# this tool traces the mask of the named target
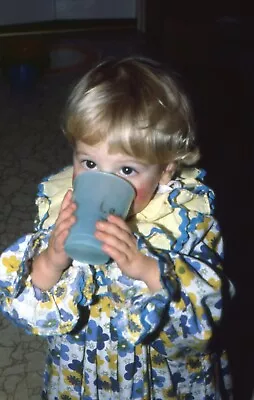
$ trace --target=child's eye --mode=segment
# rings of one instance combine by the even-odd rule
[[[121,168],[121,174],[126,175],[124,176],[129,176],[133,175],[137,172],[134,168],[126,166],[125,166]]]
[[[96,167],[96,163],[90,160],[83,160],[82,163],[81,163],[84,168],[89,169],[95,169]]]

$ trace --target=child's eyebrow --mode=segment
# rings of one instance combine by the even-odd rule
[[[91,158],[92,154],[89,154],[85,151],[76,151],[76,154],[79,155],[86,156],[90,156]]]

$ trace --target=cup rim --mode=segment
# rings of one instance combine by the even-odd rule
[[[89,176],[94,175],[98,175],[102,176],[103,175],[108,176],[114,179],[119,179],[124,183],[130,187],[133,191],[133,196],[135,196],[136,192],[136,191],[133,185],[127,180],[120,176],[110,172],[102,171],[94,170],[96,171],[86,171],[82,172],[75,177],[73,183],[73,188],[76,181],[80,176],[84,176],[84,174],[89,174]]]

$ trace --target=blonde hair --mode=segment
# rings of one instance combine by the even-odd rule
[[[67,138],[74,146],[76,141],[80,140],[89,145],[94,145],[106,139],[109,144],[109,148],[112,153],[122,152],[152,164],[164,164],[175,161],[179,164],[191,165],[198,161],[199,153],[195,143],[195,139],[191,109],[187,98],[171,76],[163,71],[158,64],[151,60],[131,57],[120,60],[111,59],[100,64],[87,73],[74,88],[68,100],[63,128]]]

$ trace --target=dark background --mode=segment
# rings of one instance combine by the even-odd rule
[[[156,27],[151,25],[150,41],[154,56],[160,59],[180,73],[193,102],[202,154],[201,164],[208,170],[207,178],[217,195],[217,215],[220,222],[225,243],[225,271],[235,284],[236,292],[230,311],[226,316],[222,331],[222,339],[228,349],[232,368],[235,390],[234,398],[239,400],[250,399],[253,388],[254,368],[253,340],[254,336],[253,325],[253,212],[253,134],[254,116],[253,112],[254,84],[254,17],[234,15],[227,16],[214,13],[208,13],[199,17],[199,13],[193,13],[193,9],[189,5],[189,16],[181,17],[180,8],[186,5],[178,1],[179,8],[174,16],[167,5],[159,10],[158,21],[162,22]]]
[[[217,197],[217,214],[225,241],[225,271],[236,286],[236,295],[227,314],[222,328],[221,339],[228,349],[232,368],[236,400],[250,400],[254,384],[253,309],[253,246],[253,176],[253,141],[254,115],[253,111],[254,89],[254,16],[244,16],[227,12],[216,12],[204,4],[179,1],[174,5],[168,1],[146,1],[144,32],[136,32],[135,21],[131,22],[134,26],[128,35],[128,21],[120,21],[129,40],[123,39],[128,45],[127,52],[145,55],[159,60],[179,74],[186,90],[192,99],[202,156],[201,165],[208,171],[207,178],[208,182],[215,190]],[[78,38],[85,38],[93,44],[94,37],[100,37],[104,35],[103,31],[94,29],[92,32],[76,34]],[[47,66],[41,58],[44,41],[39,47],[34,45],[30,54],[36,55],[43,68]],[[3,69],[19,52],[16,38],[14,38],[14,52],[11,57],[7,50],[8,59],[2,59],[6,64],[2,64]],[[114,54],[116,31],[105,35],[113,44],[110,49]],[[10,41],[0,40],[1,47],[11,49]],[[69,21],[67,27],[74,26],[78,23]],[[10,32],[12,27],[4,27],[5,32]],[[142,43],[136,47],[136,42]],[[133,36],[133,47],[131,43]]]

